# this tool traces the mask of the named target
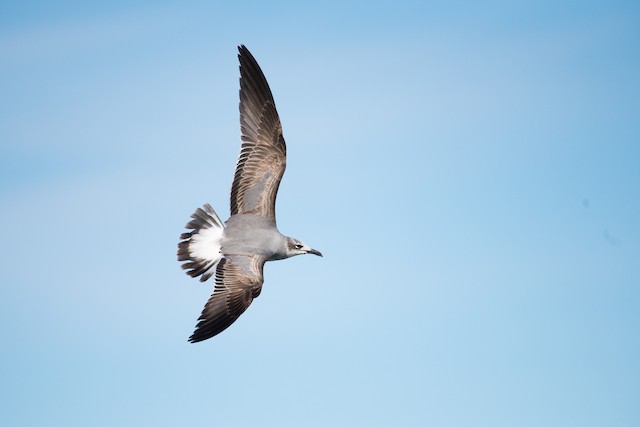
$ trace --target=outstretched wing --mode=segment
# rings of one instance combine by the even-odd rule
[[[231,215],[249,213],[272,219],[275,224],[275,201],[279,185],[285,170],[286,156],[286,147],[282,132],[282,127],[270,89],[265,77],[255,59],[246,47],[242,45],[239,49],[240,73],[240,117],[242,146],[236,168],[231,193]]]
[[[205,340],[218,334],[231,325],[249,306],[254,298],[260,294],[263,281],[263,268],[266,258],[261,256],[234,256],[221,259],[216,268],[214,292],[206,304],[203,310],[196,328],[189,341],[193,343]]]

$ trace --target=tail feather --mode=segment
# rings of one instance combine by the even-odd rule
[[[185,270],[187,274],[194,278],[200,276],[200,281],[203,282],[209,279],[215,272],[216,267],[218,263],[223,256],[220,251],[224,230],[224,225],[213,209],[209,204],[205,204],[202,208],[198,208],[191,216],[192,220],[186,224],[185,228],[193,230],[192,231],[181,234],[177,253],[178,261],[184,262],[181,267]]]

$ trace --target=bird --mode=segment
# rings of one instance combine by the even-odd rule
[[[188,342],[195,343],[214,337],[234,323],[238,318],[260,294],[262,289],[264,264],[268,261],[280,260],[303,254],[324,255],[298,239],[281,235],[276,225],[275,205],[278,189],[286,167],[286,146],[281,123],[269,85],[260,67],[254,57],[243,44],[238,49],[240,76],[239,104],[241,136],[241,147],[233,178],[230,197],[230,216],[224,224],[209,203],[205,204],[191,215],[191,219],[185,226],[188,231],[180,235],[177,256],[182,268],[190,276],[204,282],[213,277],[215,283],[213,292],[202,311],[195,329]]]

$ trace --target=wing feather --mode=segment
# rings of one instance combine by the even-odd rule
[[[240,120],[242,145],[233,180],[231,195],[231,215],[250,213],[272,219],[275,224],[275,202],[279,185],[286,167],[286,145],[282,132],[282,128],[270,88],[265,77],[255,59],[245,46],[239,46],[240,74]]]
[[[247,256],[243,255],[224,258],[218,263],[216,270],[214,291],[203,310],[196,328],[189,341],[193,343],[205,340],[218,334],[230,326],[249,306],[253,300],[260,294],[263,281],[263,268],[266,258],[259,256]]]

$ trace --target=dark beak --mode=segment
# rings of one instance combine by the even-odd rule
[[[310,249],[310,250],[306,252],[309,254],[313,254],[318,256],[323,257],[322,253],[321,252],[314,249]]]

